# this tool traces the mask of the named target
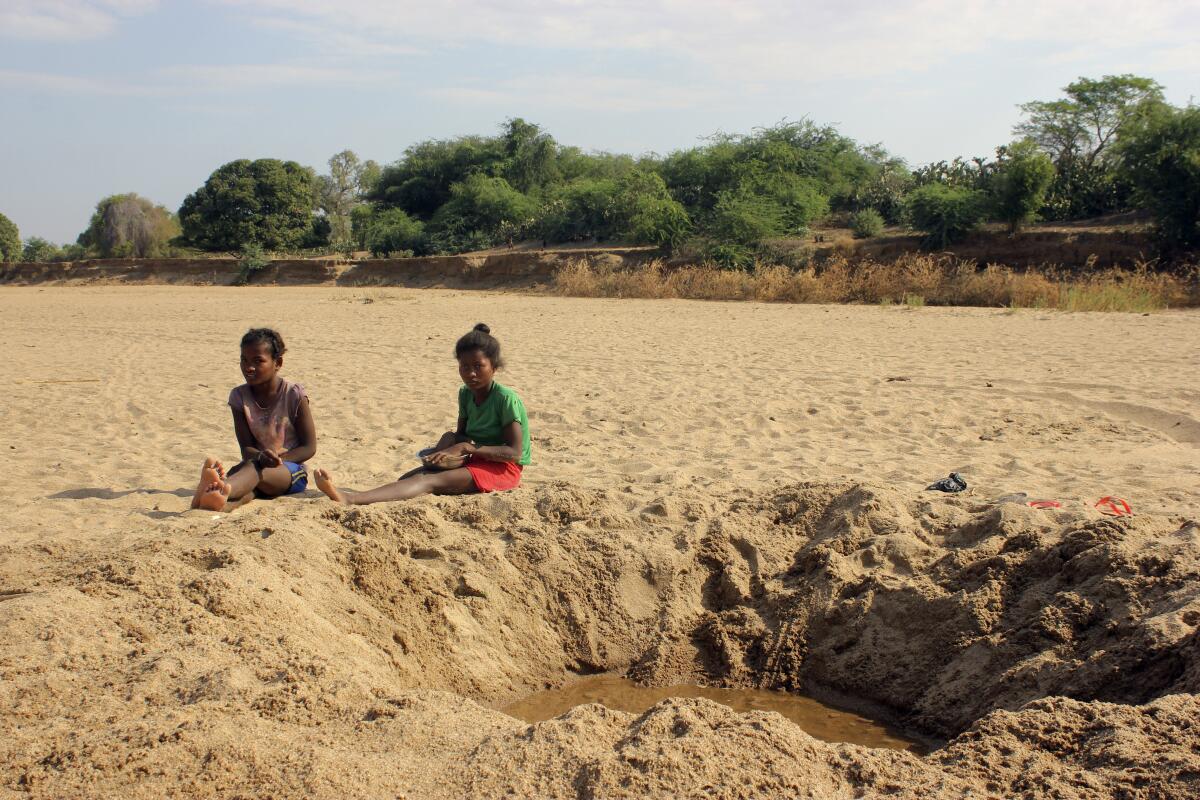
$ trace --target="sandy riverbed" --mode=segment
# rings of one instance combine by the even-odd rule
[[[47,796],[537,796],[927,796],[1194,796],[1199,793],[1200,589],[1200,513],[1200,314],[1113,315],[971,309],[844,307],[574,299],[474,292],[310,288],[33,287],[0,290],[0,329],[5,352],[0,543],[0,791]],[[453,423],[456,378],[452,341],[478,320],[491,324],[511,363],[501,379],[521,392],[529,409],[535,459],[517,493],[343,511],[316,497],[255,503],[225,516],[185,511],[203,455],[235,456],[226,397],[238,376],[236,340],[249,324],[275,324],[289,343],[284,373],[307,386],[319,433],[318,464],[355,489],[381,482],[414,465],[412,454]],[[706,700],[670,700],[640,717],[589,706],[532,727],[492,710],[534,690],[595,671],[626,669],[642,681],[823,689],[858,698],[948,745],[926,756],[820,743],[775,714],[738,715]],[[1116,521],[1090,507],[1103,494],[1128,499],[1137,516]],[[972,485],[955,497],[922,489],[954,469]],[[1062,502],[1060,511],[992,502],[1013,491]]]

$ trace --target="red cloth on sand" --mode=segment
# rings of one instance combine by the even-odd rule
[[[521,465],[510,462],[500,462],[472,459],[466,465],[479,491],[484,492],[502,491],[513,489],[519,486],[522,469]]]

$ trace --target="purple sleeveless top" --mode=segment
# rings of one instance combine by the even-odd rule
[[[231,390],[228,401],[235,413],[243,414],[260,450],[271,437],[270,433],[282,422],[283,428],[283,450],[291,450],[300,444],[296,423],[301,401],[307,397],[302,385],[281,378],[282,382],[274,404],[269,408],[262,408],[255,399],[251,388],[246,383]]]

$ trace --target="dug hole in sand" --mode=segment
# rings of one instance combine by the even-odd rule
[[[1196,458],[1195,314],[1136,316],[560,299],[483,293],[151,287],[45,288],[0,291],[0,328],[9,374],[0,457],[0,797],[74,798],[843,797],[1193,798],[1200,795],[1200,738],[1197,733],[1200,540]],[[253,503],[226,516],[186,509],[204,455],[228,456],[233,440],[225,398],[238,379],[236,342],[248,324],[276,323],[289,342],[285,374],[307,386],[321,439],[317,459],[350,488],[376,485],[411,465],[411,455],[447,426],[458,382],[450,352],[455,338],[483,319],[505,344],[508,384],[520,388],[530,410],[535,456],[522,487],[511,493],[344,509],[314,496]],[[740,714],[706,699],[668,699],[640,716],[589,705],[532,726],[496,710],[540,690],[600,672],[627,673],[641,682],[798,690],[864,704],[908,730],[945,742],[927,755],[820,742],[775,713]],[[1136,517],[1104,518],[1091,504],[1104,493],[1130,498]],[[922,491],[949,470],[963,470],[972,487],[961,496]],[[994,501],[1016,490],[1063,501],[1061,510]],[[1121,384],[1096,374],[1096,352],[1121,366]]]
[[[0,758],[8,790],[43,796],[539,796],[949,796],[1193,796],[1200,788],[1196,719],[1199,530],[1160,517],[1114,520],[954,498],[904,499],[897,492],[855,484],[802,483],[764,494],[678,495],[649,509],[630,510],[618,493],[551,484],[530,492],[352,509],[316,503],[259,504],[217,521],[203,511],[163,523],[162,538],[119,552],[63,560],[51,548],[26,554],[40,579],[4,596],[2,650],[4,720]],[[902,723],[951,740],[928,756],[819,742],[774,713],[739,714],[707,700],[668,699],[639,718],[591,704],[532,727],[487,707],[580,673],[627,669],[642,682],[830,689],[890,708]]]

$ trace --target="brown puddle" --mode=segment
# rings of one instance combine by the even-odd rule
[[[505,713],[530,723],[551,719],[578,705],[598,703],[611,709],[640,714],[662,700],[671,697],[705,698],[729,707],[738,712],[771,711],[778,713],[795,723],[811,736],[829,742],[845,742],[869,747],[893,749],[924,753],[929,749],[925,744],[902,737],[893,729],[873,720],[825,705],[809,697],[780,691],[714,688],[695,685],[680,685],[664,687],[646,687],[620,676],[598,675],[581,679],[561,688],[541,691],[501,709]]]

